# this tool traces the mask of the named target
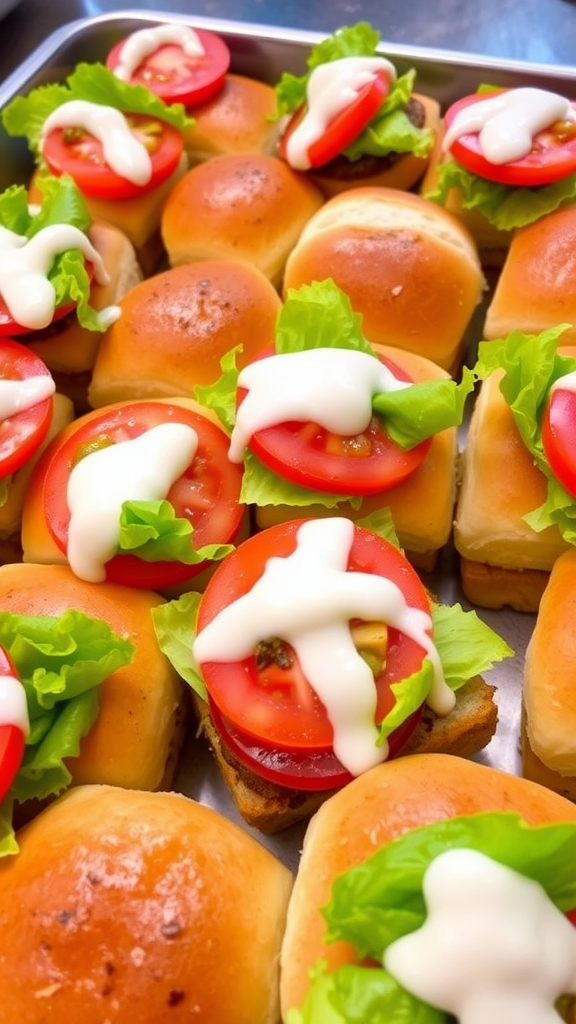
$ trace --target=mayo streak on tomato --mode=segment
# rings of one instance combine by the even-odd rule
[[[180,46],[185,55],[189,57],[200,57],[204,55],[205,51],[197,34],[190,27],[175,25],[165,24],[155,28],[143,29],[135,32],[128,37],[122,47],[119,54],[119,63],[113,73],[119,78],[125,81],[129,81],[132,75],[146,58],[165,44],[174,44]]]
[[[576,371],[573,371],[557,379],[550,387],[550,393],[557,390],[576,391]]]
[[[49,115],[43,124],[41,136],[41,147],[48,134],[54,129],[71,128],[83,129],[101,142],[105,159],[110,168],[120,176],[142,187],[149,182],[152,175],[152,161],[146,148],[136,137],[131,130],[127,120],[120,110],[110,106],[82,100],[72,100],[62,104]]]
[[[556,907],[540,884],[474,850],[454,849],[443,853],[433,860],[424,877],[423,890],[428,912],[427,920],[420,929],[393,942],[384,953],[384,966],[407,990],[429,1004],[454,1015],[461,1024],[561,1024],[553,1003],[563,994],[576,994],[576,929]]]
[[[30,729],[27,702],[24,688],[19,680],[9,675],[0,675],[0,726],[11,725],[17,726],[26,737],[29,733]]]
[[[379,359],[363,352],[336,348],[315,348],[256,360],[240,372],[237,385],[249,391],[238,409],[230,443],[229,457],[232,462],[241,462],[250,437],[258,430],[289,421],[316,423],[333,433],[344,436],[353,436],[367,429],[372,416],[372,397],[379,392],[398,390],[411,386],[408,382],[398,380]]]
[[[469,105],[458,112],[444,137],[443,148],[447,151],[460,136],[471,133],[478,133],[481,151],[485,159],[497,166],[518,160],[530,153],[535,136],[558,120],[576,120],[576,112],[567,99],[550,91],[529,87],[508,90]]]
[[[18,380],[0,378],[0,423],[25,410],[33,407],[53,395],[55,391],[55,383],[50,375],[45,374]]]
[[[431,619],[425,612],[408,606],[400,589],[390,580],[373,574],[346,570],[354,535],[354,525],[348,518],[335,518],[307,521],[297,529],[297,547],[290,556],[269,559],[262,575],[250,591],[227,606],[197,635],[193,654],[198,663],[231,661],[250,657],[259,641],[278,636],[293,646],[308,682],[325,707],[334,731],[333,748],[340,762],[351,774],[358,775],[387,758],[387,744],[377,745],[378,731],[374,723],[376,691],[373,673],[354,646],[349,623],[354,618],[383,622],[396,628],[424,648],[433,664],[436,679],[428,702],[440,713],[447,713],[454,705],[454,694],[445,683],[438,655],[430,637]]]
[[[192,463],[198,445],[198,434],[188,425],[176,423],[163,423],[151,428],[135,438],[117,443],[88,454],[77,463],[72,470],[68,481],[67,498],[70,515],[67,555],[70,566],[77,576],[92,582],[99,582],[105,579],[105,563],[116,553],[119,539],[121,506],[127,500],[160,500],[165,498],[172,485]]]
[[[322,137],[331,121],[342,111],[357,99],[359,92],[371,81],[379,71],[385,71],[393,82],[396,77],[395,68],[386,58],[376,57],[347,57],[322,64],[313,69],[309,78],[307,88],[307,108],[304,116],[294,131],[287,144],[287,153],[288,163],[296,169],[308,170],[311,166],[308,154],[309,147]]]
[[[54,225],[43,228],[29,239],[7,231],[0,231],[0,293],[12,317],[18,324],[34,330],[46,327],[53,319],[56,299],[54,287],[48,279],[48,274],[57,255],[69,250],[77,249],[93,264],[95,280],[101,284],[107,284],[109,277],[100,254],[92,245],[86,235],[73,225]],[[112,315],[115,319],[114,307],[102,312],[108,321]]]

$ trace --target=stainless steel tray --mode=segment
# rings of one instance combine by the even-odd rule
[[[301,75],[310,46],[322,38],[319,34],[160,12],[145,13],[128,10],[75,21],[51,34],[12,75],[0,85],[0,108],[18,94],[24,94],[34,87],[63,79],[79,61],[103,60],[109,49],[123,36],[147,25],[167,21],[186,23],[216,31],[226,39],[232,52],[232,70],[275,84],[283,70]],[[443,107],[483,82],[506,86],[530,83],[576,96],[576,69],[491,60],[452,52],[388,45],[384,39],[379,49],[395,63],[399,72],[414,66],[419,90],[437,98]],[[497,688],[499,719],[498,731],[490,744],[476,759],[517,775],[520,771],[519,738],[521,688],[524,651],[534,625],[534,616],[505,611],[494,612],[478,609],[478,614],[506,639],[517,654],[486,676]],[[192,737],[185,748],[176,779],[176,788],[217,809],[244,826],[203,742]],[[14,182],[26,182],[31,170],[30,155],[24,141],[8,137],[0,126],[0,191]],[[430,584],[442,600],[468,605],[459,590],[457,558],[449,548]],[[293,869],[297,866],[305,823],[270,838],[246,828]],[[481,310],[470,330],[471,350],[478,340],[482,316]]]

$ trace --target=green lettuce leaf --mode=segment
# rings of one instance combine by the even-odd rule
[[[434,142],[434,132],[429,128],[417,128],[406,115],[405,108],[412,94],[416,75],[415,70],[410,70],[392,83],[385,101],[369,124],[342,153],[353,163],[365,155],[382,156],[392,153],[412,152],[418,156],[423,157],[428,154]],[[360,22],[354,25],[342,27],[333,34],[311,48],[307,61],[307,72],[300,77],[286,72],[281,77],[275,88],[277,105],[274,118],[278,119],[297,110],[306,103],[308,81],[313,70],[320,65],[348,57],[370,57],[380,55],[378,51],[380,35],[368,22]]]
[[[562,324],[536,335],[526,335],[518,331],[513,332],[505,338],[480,343],[475,371],[481,380],[494,371],[504,371],[500,389],[513,414],[515,422],[524,443],[547,480],[547,497],[542,505],[526,514],[523,518],[537,532],[553,524],[557,526],[564,539],[571,544],[576,543],[576,505],[573,498],[564,488],[553,474],[544,453],[541,432],[541,421],[550,388],[555,381],[576,369],[576,359],[558,353],[561,336],[568,325]]]
[[[420,928],[425,921],[426,911],[422,890],[424,875],[431,862],[442,852],[456,848],[474,849],[542,885],[549,897],[563,913],[576,906],[576,878],[573,868],[573,851],[576,840],[576,826],[573,822],[529,827],[517,814],[505,812],[487,812],[449,819],[408,832],[376,852],[364,862],[338,877],[334,882],[330,902],[321,910],[327,922],[326,942],[343,940],[351,943],[360,957],[369,957],[381,963],[387,947],[397,939]],[[293,1010],[288,1018],[289,1024],[311,1024],[325,1018],[312,1012],[326,1008],[326,1021],[335,1024],[358,1024],[362,1021],[437,1024],[447,1018],[420,1001],[413,999],[384,968],[369,968],[347,965],[329,975],[324,961],[320,961],[311,971],[311,988],[302,1008]]]
[[[0,856],[18,851],[11,824],[14,804],[34,799],[41,800],[59,793],[70,784],[71,774],[64,761],[79,754],[81,738],[88,733],[99,712],[99,685],[114,671],[133,660],[133,643],[114,633],[106,622],[91,617],[75,609],[69,609],[59,617],[18,615],[0,612],[0,643],[10,655],[26,692],[30,726],[23,762],[6,799],[0,809]]]
[[[193,657],[193,645],[195,640],[198,611],[202,595],[195,592],[188,592],[177,599],[166,602],[152,609],[152,619],[157,640],[160,648],[180,675],[202,699],[206,699],[206,689],[202,674]]]
[[[182,131],[195,123],[187,114],[183,104],[167,104],[143,85],[132,85],[124,82],[103,64],[82,62],[78,64],[64,82],[38,86],[25,96],[17,96],[1,111],[2,123],[7,133],[12,136],[24,136],[38,163],[42,163],[40,142],[43,125],[49,115],[61,105],[72,100],[82,100],[112,107],[126,113],[144,114],[160,119]]]
[[[121,506],[119,544],[119,552],[134,554],[145,561],[152,562],[164,560],[180,562],[184,564],[195,565],[205,561],[219,561],[235,548],[233,544],[218,544],[206,545],[195,548],[193,542],[194,527],[187,519],[177,517],[171,503],[165,500],[149,501],[134,501],[125,501]]]

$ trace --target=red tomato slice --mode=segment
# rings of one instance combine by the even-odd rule
[[[117,174],[105,161],[100,141],[82,129],[62,129],[56,128],[47,135],[43,147],[43,156],[51,172],[58,176],[68,172],[86,197],[110,200],[129,199],[148,193],[163,183],[177,169],[183,150],[184,142],[182,134],[173,126],[150,116],[130,113],[125,115],[136,137],[145,145],[152,161],[152,175],[146,186],[139,185]]]
[[[565,914],[571,922],[572,924],[576,926],[576,908],[575,908]]]
[[[6,477],[21,468],[36,451],[44,439],[49,428],[52,416],[53,401],[50,397],[4,420],[0,419],[0,478]],[[26,347],[13,340],[3,339],[0,343],[0,379],[9,380],[23,380],[37,376],[50,376],[49,370],[40,358]]]
[[[328,163],[340,154],[362,132],[379,110],[390,90],[390,79],[384,70],[375,73],[374,78],[359,91],[355,99],[328,124],[322,136],[314,141],[308,148],[308,158],[311,168],[317,168]],[[303,106],[294,112],[283,133],[279,145],[280,156],[287,161],[287,147],[289,140],[307,112]]]
[[[259,669],[254,655],[244,660],[226,663],[206,662],[201,666],[211,704],[217,708],[217,716],[240,759],[254,760],[256,748],[265,747],[269,752],[264,769],[282,784],[306,788],[323,788],[319,779],[331,786],[346,773],[332,754],[333,731],[324,706],[304,678],[296,659],[284,669]],[[199,631],[230,603],[249,591],[261,575],[270,557],[285,557],[294,551],[301,521],[291,521],[265,530],[245,541],[220,564],[207,586],[199,607],[198,626]],[[385,576],[398,585],[410,605],[429,612],[429,601],[423,585],[415,571],[395,547],[363,528],[356,527],[349,562],[349,569]],[[425,655],[423,649],[406,635],[389,628],[386,665],[376,684],[378,697],[376,720],[381,721],[395,702],[389,684],[405,678],[419,668]],[[419,720],[416,714],[402,729],[400,739],[403,745]],[[400,745],[397,737],[392,743],[396,753]]]
[[[10,723],[0,724],[0,805],[10,788],[18,771],[23,758],[25,746],[25,737],[18,725]],[[19,679],[13,663],[6,650],[0,646],[0,676],[10,676]]]
[[[550,184],[576,172],[576,122],[558,121],[534,137],[531,152],[521,159],[513,162],[498,165],[490,162],[482,154],[478,133],[464,134],[450,146],[450,151],[455,160],[470,172],[491,181],[507,185],[531,187]],[[491,93],[472,94],[457,101],[446,111],[445,122],[447,129],[451,126],[458,112],[472,104],[485,100]],[[506,90],[494,90],[494,95]],[[576,107],[576,101],[571,105]]]
[[[167,499],[174,508],[176,516],[188,519],[194,527],[193,541],[196,548],[215,543],[234,543],[242,523],[245,509],[239,502],[242,472],[240,468],[230,463],[227,457],[229,439],[222,429],[200,414],[177,404],[150,402],[129,403],[101,411],[100,415],[82,417],[50,443],[37,469],[43,479],[43,503],[46,522],[55,543],[66,554],[70,515],[66,499],[68,481],[71,470],[80,457],[102,444],[135,438],[155,425],[169,421],[190,425],[198,433],[198,447],[193,463],[168,492]],[[106,580],[132,586],[159,589],[187,580],[206,568],[206,562],[190,565],[175,561],[148,562],[131,553],[119,553],[107,562]]]
[[[416,470],[428,453],[432,442],[431,437],[410,450],[404,450],[389,437],[381,421],[374,415],[365,433],[352,438],[338,437],[317,424],[288,422],[258,431],[250,439],[249,448],[263,464],[283,478],[302,487],[327,493],[359,496],[380,493],[399,484]],[[386,357],[380,356],[381,361],[402,381],[412,381],[408,374]],[[248,392],[239,387],[237,398],[238,407]],[[274,349],[266,349],[258,358],[273,354]]]
[[[576,497],[576,449],[575,442],[576,420],[576,392],[558,385],[550,392],[545,408],[541,425],[544,453],[553,473],[571,496]]]
[[[222,87],[229,68],[231,57],[229,47],[219,35],[205,29],[194,29],[204,50],[204,55],[196,57],[186,55],[179,45],[171,43],[162,45],[153,53],[145,57],[140,66],[135,70],[130,79],[130,84],[143,84],[167,103],[179,102],[187,106],[194,106],[209,100],[219,92]],[[114,72],[120,63],[120,56],[125,40],[121,40],[111,50],[106,60],[107,66]]]

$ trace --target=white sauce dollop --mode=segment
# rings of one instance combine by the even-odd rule
[[[134,439],[119,442],[86,455],[73,468],[68,481],[67,498],[70,515],[67,555],[70,566],[77,576],[92,582],[100,582],[105,579],[105,563],[116,553],[119,539],[121,506],[127,500],[163,500],[173,484],[191,464],[197,449],[198,437],[193,428],[181,423],[163,423],[149,429]]]
[[[199,37],[190,27],[173,24],[165,24],[154,28],[144,29],[134,32],[127,38],[119,52],[119,62],[113,73],[122,80],[129,81],[134,73],[145,59],[165,44],[173,44],[178,45],[187,57],[202,57],[205,52]]]
[[[311,166],[308,154],[309,147],[325,134],[326,128],[334,118],[354,102],[365,85],[375,78],[377,72],[384,70],[393,82],[396,77],[396,70],[392,63],[383,57],[353,57],[344,58],[319,65],[311,72],[307,87],[307,108],[305,114],[288,141],[286,152],[288,163],[297,170],[308,170]]]
[[[485,159],[497,166],[521,159],[531,151],[534,137],[558,120],[576,121],[576,112],[567,99],[549,91],[531,87],[521,87],[506,91],[471,104],[458,112],[443,138],[443,149],[448,151],[456,140],[467,133],[478,133],[481,152]]]
[[[107,105],[81,100],[72,100],[62,104],[51,113],[43,123],[41,135],[41,149],[48,134],[53,130],[59,128],[75,128],[84,130],[101,142],[105,162],[120,176],[142,187],[149,182],[152,175],[152,162],[146,147],[138,140],[131,130],[126,117],[117,109]]]
[[[435,1007],[452,1014],[463,1024],[562,1024],[553,1004],[562,994],[576,994],[576,929],[556,907],[540,884],[474,850],[454,849],[441,854],[433,860],[425,875],[423,889],[428,915],[420,929],[397,940],[384,953],[384,966],[408,991]]]
[[[435,681],[428,701],[439,714],[448,713],[454,706],[454,694],[444,681],[438,654],[429,635],[432,620],[424,611],[408,606],[401,591],[392,581],[372,574],[346,570],[354,535],[354,525],[348,518],[333,518],[307,521],[298,528],[296,549],[290,556],[269,558],[262,575],[251,590],[224,608],[196,637],[193,654],[198,664],[239,660],[250,656],[260,641],[276,637],[282,638],[293,647],[309,684],[325,707],[334,731],[333,748],[340,762],[354,776],[387,759],[387,745],[376,746],[378,733],[374,722],[376,691],[373,673],[354,646],[349,621],[354,618],[384,622],[409,636],[424,648],[434,667]]]
[[[1,675],[0,680],[0,725],[16,725],[24,735],[28,736],[30,729],[28,709],[25,691],[20,681],[9,675]]]
[[[19,380],[0,378],[0,424],[23,411],[34,407],[53,395],[55,391],[55,382],[48,373]]]
[[[275,355],[255,361],[240,371],[237,386],[247,389],[248,393],[238,409],[230,443],[229,457],[232,462],[241,462],[250,437],[258,430],[287,421],[314,422],[334,433],[344,436],[353,436],[368,428],[372,415],[372,397],[379,392],[398,390],[410,387],[409,383],[398,380],[379,359],[363,352],[336,348],[314,348],[297,352]]]
[[[78,249],[93,265],[95,280],[100,284],[108,283],[109,277],[100,254],[92,245],[86,235],[73,225],[49,225],[28,239],[0,227],[0,293],[13,319],[19,324],[33,330],[43,329],[52,321],[55,309],[55,289],[47,277],[56,256],[68,250]],[[100,314],[109,319],[117,314],[113,306]]]

